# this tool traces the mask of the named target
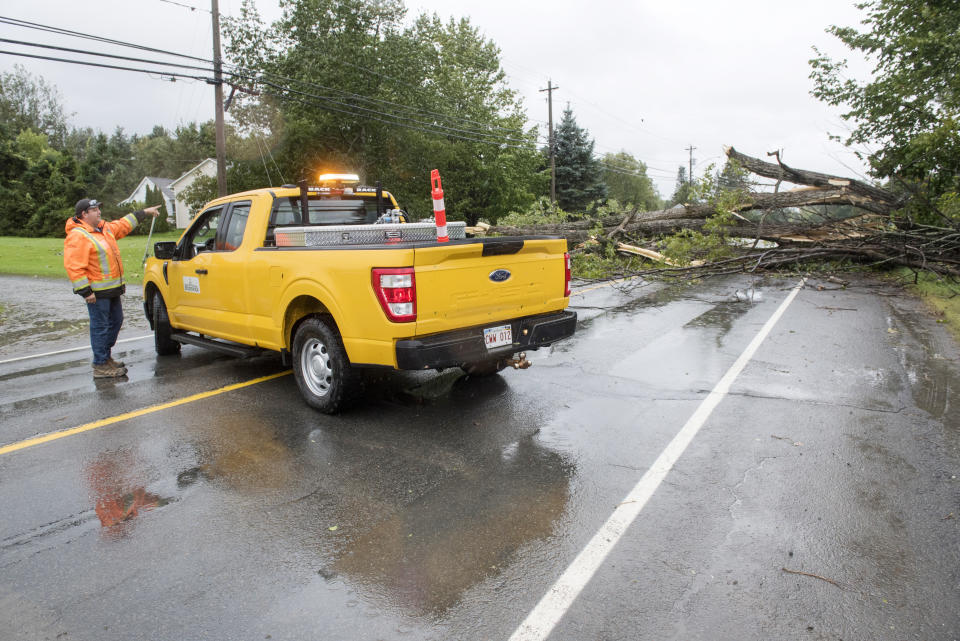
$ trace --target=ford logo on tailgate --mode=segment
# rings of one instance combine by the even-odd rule
[[[511,272],[505,269],[497,269],[489,274],[489,279],[494,282],[503,282],[509,279],[511,275]]]

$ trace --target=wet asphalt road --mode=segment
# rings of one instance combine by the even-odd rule
[[[737,278],[681,288],[652,285],[581,286],[571,301],[581,318],[575,338],[531,355],[533,368],[477,381],[454,372],[371,377],[359,407],[334,418],[304,406],[289,375],[132,418],[0,456],[0,639],[508,639],[694,412],[795,285],[794,281]],[[960,368],[957,345],[917,302],[881,285],[863,281],[846,290],[812,280],[798,295],[651,498],[553,630],[549,639],[960,639]],[[275,357],[237,360],[185,346],[181,357],[156,358],[150,340],[133,340],[114,350],[131,367],[128,380],[96,384],[89,378],[89,354],[84,350],[0,364],[0,446],[284,371]],[[0,283],[11,295],[0,318],[0,361],[82,344],[86,325],[63,285],[2,277]],[[129,298],[123,339],[145,334],[136,299]]]

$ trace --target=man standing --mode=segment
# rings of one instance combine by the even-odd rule
[[[127,371],[123,363],[112,359],[111,350],[115,343],[123,321],[121,297],[125,290],[121,257],[116,241],[130,233],[141,222],[149,216],[157,217],[159,206],[147,208],[125,216],[118,220],[107,222],[101,220],[100,202],[94,199],[82,199],[75,205],[75,215],[66,222],[66,238],[64,242],[64,266],[73,285],[73,291],[86,300],[90,321],[90,335],[93,354],[93,378],[123,377]]]

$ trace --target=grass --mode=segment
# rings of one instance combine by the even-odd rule
[[[912,270],[904,268],[894,272],[898,280],[905,284],[906,288],[920,296],[933,310],[937,318],[937,322],[946,324],[953,334],[960,340],[960,282],[952,282],[928,272],[920,272],[915,276]]]
[[[67,279],[63,263],[63,238],[38,238],[0,237],[0,274],[36,276]],[[125,282],[138,283],[142,277],[141,265],[148,235],[137,235],[124,238],[118,241],[124,267]],[[151,249],[154,242],[179,239],[181,231],[154,233],[151,239]]]

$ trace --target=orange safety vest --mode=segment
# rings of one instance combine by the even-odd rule
[[[64,265],[75,293],[89,286],[94,292],[101,292],[119,287],[123,284],[123,268],[117,241],[130,233],[138,223],[137,217],[131,213],[118,220],[105,222],[97,229],[74,218],[70,218],[65,225],[66,237],[64,243]]]

